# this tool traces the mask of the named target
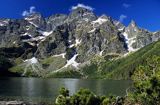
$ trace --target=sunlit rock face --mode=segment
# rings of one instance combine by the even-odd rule
[[[130,24],[129,23],[128,27],[126,27],[123,34],[125,38],[129,53],[130,52],[135,51],[153,42],[154,40],[154,34],[150,32],[147,30],[139,28],[135,22],[135,21],[132,20]]]
[[[30,66],[31,69],[39,69],[49,71],[59,70],[70,67],[75,69],[79,69],[83,64],[89,61],[96,56],[104,56],[108,54],[125,55],[131,52],[137,51],[139,49],[155,41],[159,40],[160,36],[160,32],[155,32],[153,33],[141,28],[139,28],[137,24],[133,21],[126,27],[120,22],[115,20],[108,16],[104,15],[100,16],[96,16],[93,11],[82,7],[78,7],[70,11],[69,15],[65,14],[56,14],[49,17],[45,18],[39,13],[35,13],[31,14],[23,19],[0,19],[0,49],[4,48],[8,49],[13,48],[18,48],[22,51],[12,52],[9,50],[3,50],[6,54],[15,53],[11,56],[7,56],[14,60],[18,59],[22,59],[25,66]],[[19,62],[14,64],[19,65]]]

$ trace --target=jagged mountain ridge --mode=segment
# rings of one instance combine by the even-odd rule
[[[28,64],[32,65],[31,69],[36,68],[34,69],[39,69],[34,66],[38,61],[40,65],[41,69],[45,69],[53,71],[57,71],[62,70],[65,68],[72,67],[76,69],[80,68],[83,64],[89,61],[95,56],[104,56],[110,54],[117,54],[121,56],[125,55],[129,52],[135,51],[153,42],[158,40],[160,36],[160,32],[153,33],[148,31],[144,29],[139,28],[133,20],[126,28],[121,22],[115,20],[108,16],[104,15],[100,16],[101,17],[96,16],[93,12],[87,9],[79,7],[71,12],[69,15],[62,14],[58,14],[45,18],[38,13],[31,14],[23,19],[0,19],[0,48],[4,49],[15,48],[20,48],[22,51],[14,52],[10,53],[18,53],[16,57],[12,56],[8,57],[14,59],[21,58],[23,61],[19,64],[15,65],[21,65],[21,64],[29,66]],[[32,63],[26,63],[25,61],[30,62]]]

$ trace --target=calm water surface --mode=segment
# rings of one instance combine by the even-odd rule
[[[9,96],[30,97],[28,98],[37,97],[51,98],[53,99],[58,95],[58,91],[60,87],[65,87],[69,89],[71,94],[75,93],[78,89],[83,88],[87,88],[99,95],[107,95],[111,94],[118,95],[125,95],[125,91],[130,85],[131,87],[132,82],[128,80],[106,80],[88,79],[50,79],[32,78],[19,78],[12,77],[8,78],[0,78],[0,96]]]

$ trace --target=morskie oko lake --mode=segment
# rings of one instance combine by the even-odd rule
[[[124,96],[126,93],[126,89],[130,87],[132,85],[132,81],[128,80],[112,80],[94,79],[73,79],[51,78],[47,79],[39,78],[33,78],[15,77],[1,77],[0,80],[0,97],[5,99],[7,96],[7,98],[27,100],[33,101],[34,100],[38,100],[40,101],[44,99],[45,100],[53,100],[57,97],[59,93],[59,89],[62,87],[69,89],[71,95],[78,91],[78,90],[82,88],[86,88],[98,95],[107,95],[107,96],[111,94],[113,95]]]

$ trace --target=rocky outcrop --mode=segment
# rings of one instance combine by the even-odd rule
[[[124,35],[126,42],[126,43],[128,47],[128,51],[130,52],[135,51],[151,43],[157,39],[154,39],[154,35],[151,31],[150,33],[149,31],[138,27],[136,23],[134,23],[136,22],[132,20],[130,24],[124,29],[122,34]]]

